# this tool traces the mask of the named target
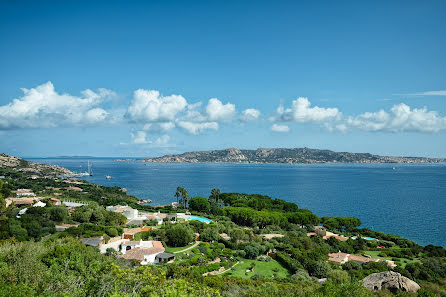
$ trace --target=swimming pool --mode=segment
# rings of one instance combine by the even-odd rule
[[[180,217],[185,219],[188,220],[194,220],[202,222],[208,224],[212,222],[212,220],[202,217],[189,215],[183,215],[185,216]]]
[[[360,237],[363,239],[370,241],[378,241],[378,239],[369,237]],[[356,237],[358,236],[354,236],[350,238],[355,239],[358,238]]]

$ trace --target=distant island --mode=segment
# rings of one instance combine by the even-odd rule
[[[188,152],[182,154],[168,155],[159,157],[136,159],[117,159],[117,161],[123,161],[136,160],[144,162],[177,163],[244,163],[255,164],[274,163],[297,164],[341,163],[437,163],[446,162],[446,159],[440,158],[410,157],[384,156],[375,155],[368,153],[335,152],[330,150],[325,150],[306,148],[259,148],[255,150],[230,148],[221,150],[198,151]]]

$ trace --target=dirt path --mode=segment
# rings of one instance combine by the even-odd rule
[[[224,271],[213,274],[214,275],[219,275],[225,273],[230,270],[234,267],[240,263],[244,263],[242,262],[238,262],[236,263],[231,267],[226,270],[224,270]]]

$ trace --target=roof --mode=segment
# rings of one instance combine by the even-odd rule
[[[124,228],[124,229],[123,233],[126,234],[135,234],[141,232],[141,228]]]
[[[142,248],[138,247],[130,250],[125,253],[122,257],[126,259],[132,259],[140,261],[142,261],[144,260],[144,256],[149,255],[160,253],[164,251],[164,249],[156,248],[157,247],[147,248]]]
[[[160,252],[157,256],[156,254],[156,258],[167,259],[174,257],[175,257],[175,254],[163,252],[161,254]]]
[[[93,246],[97,247],[98,246],[102,243],[103,239],[103,237],[96,237],[92,238],[83,238],[79,240],[86,245]]]
[[[340,252],[336,253],[332,253],[328,254],[329,258],[328,260],[334,262],[341,263],[349,260],[349,254]]]
[[[164,247],[161,241],[152,241],[153,247],[160,248],[162,248],[164,251]]]
[[[369,258],[361,256],[351,255],[349,257],[349,261],[362,262],[369,262],[370,260]]]
[[[140,219],[133,219],[126,223],[126,225],[140,225],[142,224],[144,220]]]

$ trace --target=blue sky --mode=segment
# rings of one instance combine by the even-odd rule
[[[123,1],[2,1],[0,5],[0,152],[23,156],[89,155],[94,156],[151,156],[201,149],[276,147],[307,147],[382,154],[446,157],[446,22],[444,1],[197,1],[134,1],[130,4]]]

